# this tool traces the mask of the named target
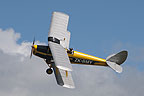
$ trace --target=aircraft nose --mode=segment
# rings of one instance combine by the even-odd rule
[[[37,49],[37,45],[32,46],[35,48],[33,49]]]
[[[30,46],[32,47],[32,51],[33,53],[36,49],[37,51],[37,45]]]

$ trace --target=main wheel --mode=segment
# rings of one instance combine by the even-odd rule
[[[54,71],[50,68],[46,70],[47,75],[48,74],[52,74],[53,72]]]

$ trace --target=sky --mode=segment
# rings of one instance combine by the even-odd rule
[[[16,0],[1,0],[0,3],[0,96],[48,96],[46,95],[55,96],[85,96],[89,95],[94,96],[143,96],[144,82],[144,44],[143,46],[144,37],[143,39],[144,33],[144,0],[22,0],[24,1]],[[57,11],[63,12],[69,15],[70,17],[68,29],[71,33],[71,37],[70,46],[75,50],[96,56],[104,59],[111,54],[119,52],[126,49],[129,53],[128,58],[122,66],[124,71],[120,74],[116,73],[111,69],[107,67],[92,66],[72,65],[73,69],[72,76],[74,80],[76,87],[75,89],[71,89],[63,88],[57,85],[55,79],[54,74],[49,76],[44,72],[48,68],[45,62],[41,59],[35,56],[33,56],[31,60],[29,59],[32,42],[34,37],[36,38],[36,44],[42,44],[47,45],[47,40],[51,18],[52,12]]]

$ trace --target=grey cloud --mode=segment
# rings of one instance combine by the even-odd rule
[[[19,60],[21,56],[10,56],[1,52],[1,54],[0,58],[2,58],[0,65],[1,66],[0,71],[0,78],[1,76],[0,83],[0,94],[3,94],[3,96],[19,96],[17,95],[26,96],[36,96],[34,95],[41,96],[49,95],[58,96],[56,95],[63,96],[67,95],[74,96],[85,96],[89,95],[96,96],[94,95],[107,96],[119,96],[121,95],[126,96],[130,95],[132,96],[136,96],[137,94],[142,95],[143,93],[142,88],[143,90],[144,83],[143,85],[144,78],[142,77],[144,72],[140,72],[135,69],[127,67],[122,74],[118,74],[114,73],[114,71],[109,68],[98,67],[90,66],[85,66],[73,65],[74,70],[72,74],[76,85],[76,88],[72,90],[70,89],[63,88],[57,85],[55,79],[54,75],[48,76],[45,72],[45,68],[46,70],[47,66],[44,61],[38,58],[34,57],[30,61],[29,58],[25,57],[24,61]]]
[[[21,54],[16,52],[15,54],[10,54],[4,50],[3,50],[0,45],[0,96],[89,96],[139,96],[143,96],[144,92],[143,90],[144,88],[144,71],[139,70],[129,64],[127,64],[121,65],[124,67],[124,71],[122,74],[118,74],[114,72],[114,71],[107,67],[91,66],[73,65],[73,70],[72,74],[76,87],[75,89],[68,89],[58,86],[55,79],[54,74],[50,75],[46,75],[45,71],[47,67],[46,63],[41,59],[37,57],[33,56],[33,57],[30,61],[29,56],[30,55]],[[11,46],[18,48],[17,45],[22,48],[22,49],[26,54],[30,54],[30,42],[25,42],[25,46],[23,49],[23,44],[19,44],[15,43],[15,44]],[[7,43],[2,43],[6,45],[3,46],[8,46]],[[11,40],[15,40],[11,42],[16,42],[16,39]],[[14,50],[9,50],[12,51]]]
[[[120,42],[116,42],[116,44],[113,44],[112,48],[110,49],[111,51],[112,49],[113,53],[120,51],[118,50],[128,50],[129,54],[129,59],[134,62],[144,62],[144,58],[143,60],[144,56],[144,53],[143,55],[144,51],[144,46],[143,45],[139,46],[136,46],[138,45],[131,42],[127,43]]]

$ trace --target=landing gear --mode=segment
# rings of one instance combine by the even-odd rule
[[[51,74],[53,73],[51,61],[51,59],[47,59],[45,60],[49,68],[46,70],[46,73],[50,75]]]
[[[54,71],[50,68],[49,67],[46,71],[47,74],[52,74],[53,72]]]

